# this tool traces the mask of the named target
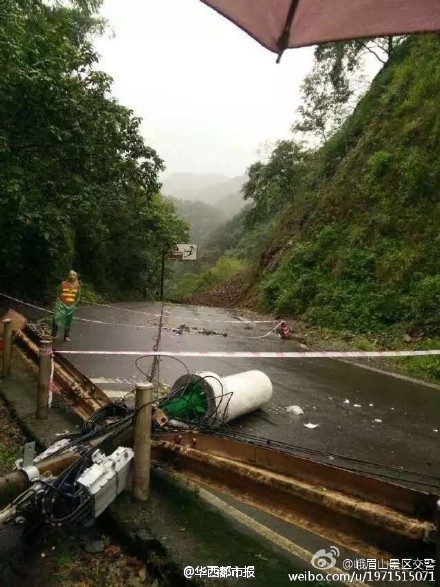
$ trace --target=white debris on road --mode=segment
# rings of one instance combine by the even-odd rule
[[[382,420],[380,419],[374,419],[374,422],[378,423],[382,423]]]
[[[286,408],[286,410],[288,413],[292,413],[295,415],[300,415],[304,414],[304,412],[302,408],[300,406],[296,405],[291,405]]]
[[[314,429],[318,427],[319,425],[320,424],[304,423],[304,427],[311,429]]]

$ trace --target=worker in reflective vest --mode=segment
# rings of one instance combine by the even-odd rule
[[[69,273],[67,280],[62,282],[57,291],[57,298],[52,325],[52,334],[53,338],[57,338],[58,329],[60,326],[64,328],[64,342],[70,342],[70,336],[71,326],[75,311],[80,295],[80,286],[77,273],[72,270]]]

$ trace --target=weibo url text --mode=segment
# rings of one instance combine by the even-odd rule
[[[350,573],[330,573],[332,574],[315,573],[310,571],[299,573],[292,573],[288,575],[291,582],[311,581],[330,582],[338,581],[348,583],[354,582],[369,583],[380,581],[397,582],[425,582],[434,581],[434,571],[402,571],[394,570],[392,571],[354,571]]]

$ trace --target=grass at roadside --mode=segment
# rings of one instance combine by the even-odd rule
[[[15,460],[19,458],[21,453],[25,438],[18,424],[11,418],[7,407],[0,399],[0,475],[10,472],[12,470]]]
[[[440,337],[426,336],[422,338],[411,338],[403,331],[399,329],[391,329],[379,333],[358,335],[347,331],[337,331],[329,329],[311,326],[300,320],[289,319],[287,320],[292,326],[293,337],[315,350],[350,350],[373,351],[400,350],[421,350],[440,349]],[[426,356],[424,357],[356,359],[354,361],[366,363],[370,366],[406,375],[429,382],[440,384],[440,356]]]

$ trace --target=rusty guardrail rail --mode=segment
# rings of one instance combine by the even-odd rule
[[[182,472],[199,484],[229,493],[241,501],[309,530],[332,541],[346,546],[368,557],[435,557],[436,513],[437,496],[397,485],[301,457],[238,441],[196,433],[170,433],[156,435],[153,445],[153,455],[158,461]]]
[[[98,409],[109,403],[110,401],[106,394],[88,378],[82,373],[67,359],[57,354],[55,361],[54,372],[54,381],[57,385],[63,398],[66,400],[76,414],[83,419],[87,419]],[[21,349],[34,363],[38,363],[39,351],[39,344],[40,340],[35,332],[27,325],[23,331],[17,330],[15,333],[15,342]]]

